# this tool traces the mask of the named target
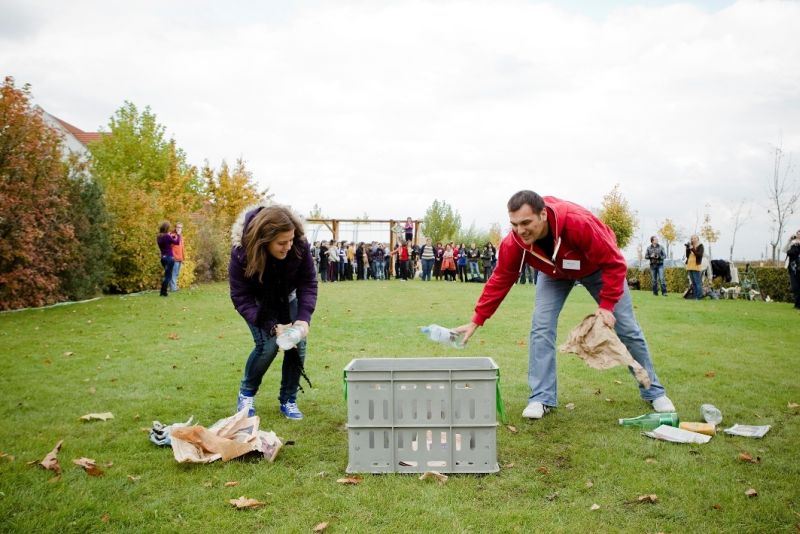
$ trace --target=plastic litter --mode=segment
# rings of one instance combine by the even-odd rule
[[[649,432],[643,432],[643,435],[656,439],[672,442],[681,443],[693,443],[704,444],[711,440],[711,436],[677,428],[666,425],[662,425]]]
[[[705,422],[715,425],[717,425],[723,420],[722,413],[714,405],[710,404],[702,404],[700,408],[702,417]]]
[[[758,426],[734,424],[734,426],[724,430],[725,433],[729,435],[748,437],[762,438],[770,430],[771,426],[769,425]]]

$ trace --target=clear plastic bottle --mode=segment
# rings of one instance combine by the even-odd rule
[[[640,428],[646,430],[652,430],[662,425],[667,425],[677,427],[680,421],[677,413],[671,412],[673,413],[655,413],[645,414],[638,417],[619,419],[618,423],[622,426]]]
[[[277,336],[277,343],[280,349],[287,350],[294,348],[304,337],[302,329],[294,326],[290,326],[283,330],[283,332]]]
[[[420,327],[420,331],[430,339],[438,343],[451,346],[460,349],[464,347],[464,335],[461,333],[457,333],[450,329],[434,324]]]
[[[703,420],[710,424],[717,425],[722,421],[722,414],[719,409],[714,406],[710,404],[704,404],[700,407]]]

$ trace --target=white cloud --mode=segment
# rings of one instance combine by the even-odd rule
[[[6,4],[6,12],[25,20],[24,32],[7,33],[1,25],[0,65],[20,83],[31,82],[39,105],[88,131],[104,124],[124,100],[151,106],[194,163],[244,157],[257,178],[281,199],[306,212],[316,203],[330,216],[420,217],[435,198],[448,201],[468,224],[505,223],[505,201],[514,190],[530,188],[596,208],[616,182],[641,217],[643,235],[654,233],[658,222],[669,216],[689,232],[710,204],[711,222],[723,232],[714,254],[728,249],[730,214],[742,197],[766,205],[765,180],[771,171],[771,147],[781,139],[786,150],[800,153],[800,41],[800,4],[789,2],[741,2],[709,12],[702,3],[621,4],[600,14],[545,3],[511,2],[394,2],[236,3],[223,9],[217,2],[124,3],[90,2]],[[756,208],[751,223],[737,235],[737,256],[761,257],[770,232],[765,210]]]

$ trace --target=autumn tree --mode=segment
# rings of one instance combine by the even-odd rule
[[[490,225],[489,231],[488,240],[497,246],[502,239],[502,231],[500,223],[495,222]]]
[[[62,298],[60,274],[67,266],[77,250],[69,214],[69,181],[62,158],[61,140],[56,132],[45,125],[40,112],[32,107],[30,86],[16,87],[13,77],[6,77],[0,89],[0,309],[10,309],[28,306],[38,306],[54,302]]]
[[[230,227],[243,209],[264,199],[272,198],[267,189],[259,191],[251,173],[246,167],[244,160],[239,157],[232,171],[224,159],[216,175],[210,192],[209,199],[218,217],[223,225]]]
[[[628,201],[623,197],[619,189],[619,184],[616,184],[610,193],[604,196],[601,209],[599,213],[599,217],[605,224],[611,228],[615,235],[617,240],[617,244],[620,249],[624,249],[629,243],[638,225],[638,221],[636,212],[630,208]]]
[[[680,239],[680,233],[678,229],[670,218],[667,218],[661,225],[657,232],[657,233],[662,239],[666,246],[666,255],[670,258],[672,258],[672,244]]]
[[[699,234],[708,246],[708,251],[707,256],[709,259],[713,258],[711,250],[711,245],[719,240],[720,232],[713,228],[710,221],[710,213],[705,213],[703,223],[700,229]]]
[[[428,208],[423,219],[422,232],[425,236],[430,237],[434,243],[450,241],[459,232],[461,221],[460,215],[445,201],[434,200],[433,204]]]

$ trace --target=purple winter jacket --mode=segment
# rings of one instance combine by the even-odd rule
[[[317,280],[313,257],[308,242],[304,240],[299,243],[295,243],[285,260],[270,259],[275,269],[280,270],[283,285],[279,288],[270,287],[270,282],[276,282],[269,279],[268,272],[264,274],[264,282],[260,282],[257,275],[249,278],[245,276],[246,254],[241,242],[233,243],[228,271],[231,299],[236,310],[248,323],[261,328],[269,332],[279,321],[280,311],[278,302],[269,302],[271,294],[276,291],[287,300],[292,292],[296,292],[298,307],[296,319],[310,323],[316,305],[317,293]],[[245,235],[247,227],[253,218],[262,208],[256,208],[245,215],[241,236]],[[299,258],[296,253],[297,249],[302,252]]]

